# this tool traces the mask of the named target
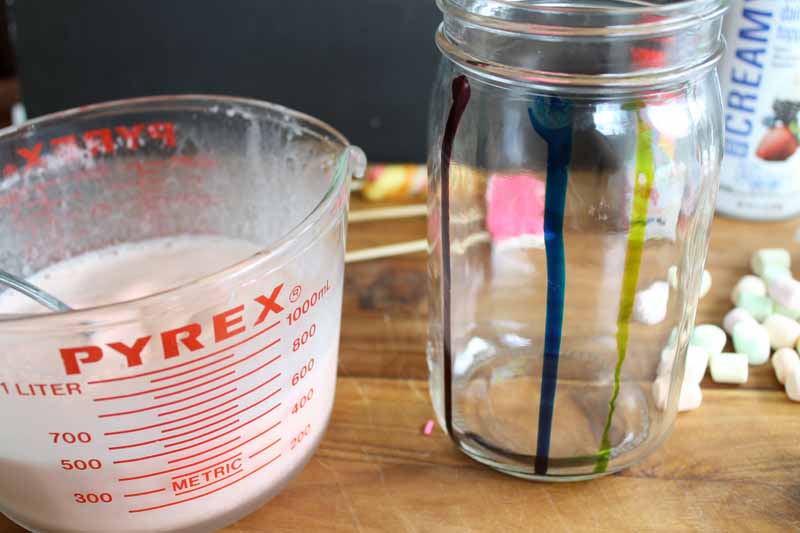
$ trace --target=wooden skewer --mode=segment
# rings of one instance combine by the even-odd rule
[[[405,242],[396,244],[374,247],[348,252],[345,255],[345,263],[350,263],[405,254],[415,253],[416,252],[427,251],[428,245],[426,238],[417,240]]]
[[[388,207],[369,209],[364,209],[348,213],[348,221],[352,223],[368,221],[392,219],[418,217],[427,215],[427,204],[413,204],[394,207]]]

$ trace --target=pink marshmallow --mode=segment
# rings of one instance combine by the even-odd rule
[[[490,177],[487,189],[487,228],[496,241],[527,235],[543,236],[545,193],[545,185],[538,176],[527,174],[517,175],[494,175]]]

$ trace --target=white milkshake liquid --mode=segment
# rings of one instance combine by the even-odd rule
[[[257,253],[260,248],[249,241],[213,236],[179,236],[118,245],[91,252],[57,263],[31,276],[28,281],[58,298],[74,309],[79,309],[127,301],[177,287],[235,264]],[[15,291],[7,290],[0,297],[0,312],[22,314],[50,312],[39,304]]]
[[[222,526],[251,511],[278,492],[310,458],[323,433],[332,409],[336,377],[343,263],[340,257],[328,257],[324,272],[308,254],[330,255],[331,243],[310,250],[283,267],[254,277],[234,287],[187,296],[177,306],[170,294],[158,295],[130,321],[61,332],[47,330],[47,316],[36,334],[6,333],[0,320],[0,414],[7,429],[0,441],[0,510],[28,528],[43,531],[206,531]],[[78,309],[123,302],[162,292],[225,269],[253,255],[260,248],[246,241],[209,236],[182,236],[114,246],[65,260],[36,273],[28,280]],[[40,305],[10,290],[0,294],[0,314],[48,313]],[[159,310],[159,297],[170,301],[169,312]],[[103,317],[116,308],[97,310]]]

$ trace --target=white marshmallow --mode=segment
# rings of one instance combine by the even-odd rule
[[[772,365],[777,379],[779,383],[784,384],[788,375],[796,371],[800,371],[800,358],[795,350],[788,348],[783,348],[776,351],[772,357]]]
[[[790,400],[800,402],[800,370],[795,369],[795,371],[786,376],[785,391]]]
[[[702,399],[702,391],[698,384],[690,382],[684,382],[679,393],[678,406],[678,411],[682,412],[695,409],[701,405]],[[668,376],[659,376],[653,383],[652,388],[652,392],[655,405],[660,411],[666,408],[671,381]]]
[[[725,316],[723,320],[723,328],[727,333],[732,335],[734,326],[739,322],[744,321],[752,323],[758,323],[746,309],[738,308],[732,308]]]
[[[708,271],[704,270],[702,274],[699,298],[702,298],[706,296],[710,290],[712,285],[712,279],[711,275]]]
[[[712,357],[710,361],[710,371],[712,380],[718,383],[722,383],[741,384],[746,382],[748,378],[748,358],[746,355],[734,353],[721,353]]]
[[[667,274],[667,281],[669,285],[673,289],[678,289],[678,268],[675,264],[669,267]]]
[[[789,309],[800,309],[800,282],[790,278],[778,278],[771,281],[768,285],[768,294],[775,302]]]
[[[672,345],[667,347],[662,350],[659,364],[656,375],[670,377],[676,354],[676,346]]]
[[[721,353],[725,346],[727,339],[725,332],[717,326],[712,324],[703,324],[695,327],[689,343],[703,348],[712,358],[716,354]]]
[[[703,349],[697,346],[690,345],[687,350],[684,373],[684,384],[688,383],[699,384],[704,378],[709,361],[709,354]]]
[[[779,314],[772,314],[764,321],[763,326],[768,331],[770,345],[773,349],[790,348],[794,346],[800,337],[800,325],[797,321]]]
[[[759,277],[751,275],[746,275],[740,279],[732,290],[731,297],[732,302],[736,305],[740,292],[746,292],[760,296],[765,296],[767,293],[767,288],[765,282]]]
[[[669,376],[660,376],[652,383],[652,393],[655,405],[660,410],[664,410],[667,402],[670,384],[670,380]]]
[[[669,286],[667,282],[657,281],[646,289],[637,292],[634,302],[633,316],[636,321],[648,325],[653,325],[662,322],[666,317],[669,294]]]
[[[702,391],[699,384],[685,381],[682,385],[679,397],[678,408],[679,413],[699,408],[702,402]]]
[[[751,258],[751,267],[754,273],[758,274],[759,276],[763,274],[764,270],[767,266],[777,266],[789,269],[791,265],[791,257],[788,250],[780,248],[774,248],[772,249],[761,249],[755,252]]]

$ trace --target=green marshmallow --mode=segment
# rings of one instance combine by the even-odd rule
[[[772,283],[775,280],[781,278],[791,278],[792,274],[790,270],[782,265],[769,265],[764,268],[760,277],[768,284]]]
[[[788,270],[791,265],[791,256],[788,250],[781,248],[776,248],[772,249],[761,249],[755,252],[751,258],[751,267],[754,273],[764,278],[764,273],[767,268],[771,266],[779,266]]]
[[[734,348],[737,353],[747,356],[750,365],[761,365],[768,361],[770,354],[770,344],[769,335],[766,329],[759,324],[740,322],[734,326],[732,335]]]
[[[782,315],[790,318],[794,320],[800,320],[800,309],[792,309],[784,306],[778,303],[774,303],[774,313]]]
[[[737,296],[736,306],[746,310],[758,321],[762,322],[770,315],[774,313],[774,302],[768,297],[746,292],[742,292]]]
[[[712,357],[722,352],[727,341],[727,337],[724,331],[716,325],[710,324],[703,324],[695,327],[691,335],[690,344],[703,349]]]

